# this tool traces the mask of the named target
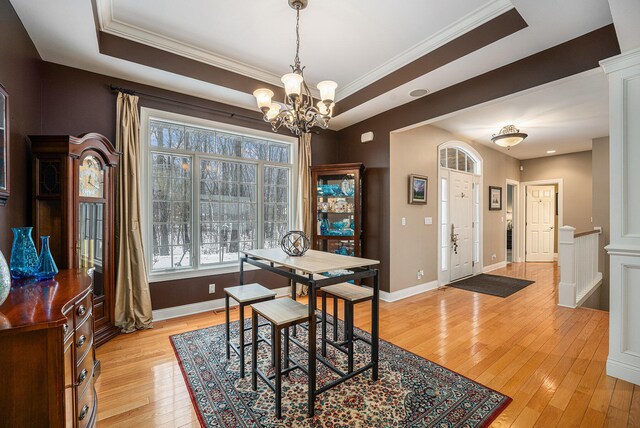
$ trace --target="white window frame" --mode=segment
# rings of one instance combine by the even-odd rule
[[[149,283],[239,272],[239,260],[219,264],[213,267],[199,265],[199,216],[200,180],[199,159],[212,158],[240,163],[244,162],[257,164],[257,189],[259,200],[257,204],[257,234],[258,242],[262,242],[264,206],[262,198],[264,162],[236,157],[227,157],[202,153],[197,156],[192,151],[170,150],[163,148],[153,149],[150,145],[150,132],[149,125],[151,120],[168,121],[182,125],[206,128],[253,138],[263,139],[289,145],[291,157],[289,164],[265,163],[269,165],[290,167],[289,212],[289,223],[292,228],[299,210],[297,196],[298,178],[297,167],[298,147],[296,138],[280,135],[275,133],[257,130],[169,112],[142,107],[141,112],[140,141],[141,225],[147,275]],[[192,208],[191,212],[192,238],[192,252],[193,266],[156,272],[151,272],[153,247],[151,229],[153,210],[151,199],[152,193],[152,180],[150,180],[150,163],[152,151],[180,155],[189,155],[192,159]],[[245,265],[245,270],[250,270],[254,267]]]

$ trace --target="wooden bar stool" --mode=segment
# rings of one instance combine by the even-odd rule
[[[245,363],[244,348],[251,345],[251,342],[245,344],[245,332],[252,327],[244,328],[244,308],[248,305],[256,303],[275,299],[276,293],[257,283],[251,284],[243,285],[225,288],[226,332],[226,359],[230,360],[230,349],[233,349],[240,359],[240,377],[244,379],[245,373]],[[239,305],[239,347],[232,343],[230,339],[230,303],[229,298],[233,298]],[[266,342],[265,338],[260,339]]]
[[[308,306],[288,298],[279,299],[252,304],[252,359],[251,363],[252,383],[252,390],[257,391],[257,378],[260,377],[275,394],[276,418],[281,419],[282,382],[281,375],[287,375],[291,370],[300,369],[309,376],[309,370],[290,357],[289,352],[290,342],[307,352],[309,351],[298,340],[289,337],[289,327],[309,321],[309,310]],[[259,342],[258,337],[258,315],[264,318],[273,326],[275,331],[271,339],[272,351],[275,351],[274,374],[269,376],[258,369],[257,363]],[[282,366],[282,333],[284,329],[284,370]]]
[[[322,355],[326,357],[327,344],[331,345],[342,352],[347,354],[348,362],[348,373],[353,373],[354,357],[354,340],[361,340],[371,345],[370,341],[360,336],[354,335],[354,304],[373,299],[373,289],[348,283],[340,283],[333,285],[324,287],[320,289],[322,294],[322,318],[321,322],[322,334]],[[333,340],[327,338],[326,296],[328,295],[333,298],[334,302],[333,331]],[[337,328],[338,324],[337,311],[337,299],[344,299],[344,341],[338,342]]]

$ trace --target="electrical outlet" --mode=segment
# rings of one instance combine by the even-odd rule
[[[497,258],[497,256],[494,252],[491,256],[492,261],[493,260]]]
[[[209,284],[209,294],[214,294],[215,292],[215,284]]]
[[[417,271],[417,278],[418,280],[422,278],[424,276],[424,272],[422,269]]]

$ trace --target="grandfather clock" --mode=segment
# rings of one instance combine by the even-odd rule
[[[114,326],[115,279],[114,238],[115,234],[114,217],[115,202],[114,197],[115,169],[118,163],[118,154],[110,141],[102,135],[95,133],[88,133],[77,137],[65,135],[29,136],[32,146],[34,195],[33,208],[35,236],[49,235],[51,252],[59,268],[94,269],[94,312],[95,344],[99,346],[119,333],[119,329]]]

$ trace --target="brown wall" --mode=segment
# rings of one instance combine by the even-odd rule
[[[50,63],[44,63],[43,108],[43,134],[70,134],[75,135],[89,131],[102,133],[115,143],[115,126],[116,116],[115,107],[116,95],[109,90],[111,84],[140,92],[139,107],[147,107],[255,129],[270,131],[270,125],[262,121],[260,113],[215,102],[197,98],[123,80]],[[216,299],[224,297],[223,288],[238,284],[238,274],[220,275],[160,282],[155,282],[150,285],[153,308],[158,309]],[[333,131],[327,131],[320,135],[314,135],[312,139],[312,158],[314,164],[329,163],[333,158]],[[250,272],[245,281],[257,281],[272,288],[286,286],[286,282],[271,274]],[[208,294],[208,286],[211,282],[216,284],[216,294]],[[222,110],[235,113],[234,117],[213,111]]]
[[[526,160],[522,161],[523,169],[521,177],[521,182],[552,179],[563,179],[563,224],[575,227],[577,232],[581,232],[591,230],[593,226],[591,219],[592,215],[592,151],[583,152]]]
[[[426,125],[402,132],[392,133],[390,152],[391,163],[390,172],[391,185],[390,234],[390,286],[392,292],[438,279],[438,229],[440,222],[440,216],[438,210],[438,146],[449,141],[463,141],[476,150],[483,160],[483,179],[481,196],[483,205],[483,266],[489,266],[505,260],[506,229],[504,220],[506,209],[499,211],[489,211],[486,205],[488,186],[498,186],[503,188],[503,198],[506,199],[506,179],[520,180],[519,161],[498,150],[492,149],[480,144],[458,138],[446,131],[431,125]],[[425,175],[429,177],[427,205],[410,205],[407,201],[407,176],[412,173]],[[432,217],[433,225],[424,225],[424,217]],[[417,270],[424,270],[424,278],[417,279]],[[401,217],[406,218],[406,226],[401,225]]]
[[[603,310],[609,310],[609,255],[603,248],[609,244],[610,230],[610,207],[609,203],[610,193],[609,150],[609,137],[594,139],[592,143],[592,199],[593,207],[592,211],[593,221],[593,226],[598,226],[602,227],[602,233],[600,236],[599,271],[603,273],[603,282],[600,292],[599,308]]]
[[[6,206],[0,206],[0,250],[9,262],[12,239],[11,227],[27,226],[31,224],[30,202],[31,198],[30,175],[29,145],[25,137],[30,134],[41,132],[41,80],[42,62],[38,53],[8,0],[0,0],[0,82],[9,94],[10,165],[10,197]]]

